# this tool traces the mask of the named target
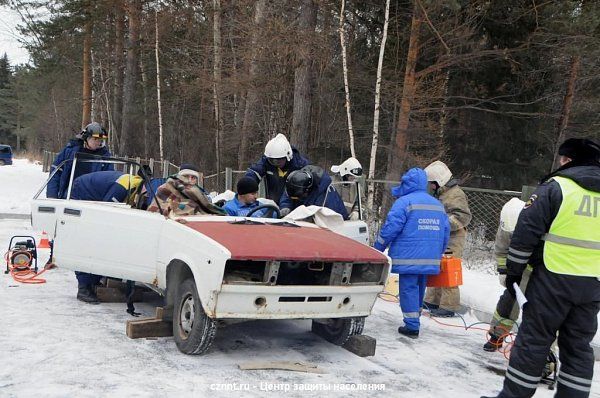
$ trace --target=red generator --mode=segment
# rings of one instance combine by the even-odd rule
[[[427,287],[456,287],[462,285],[462,270],[461,259],[447,255],[444,255],[441,260],[440,267],[440,273],[436,275],[429,275],[427,281]]]

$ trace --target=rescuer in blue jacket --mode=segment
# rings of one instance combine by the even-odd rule
[[[58,154],[51,167],[51,173],[59,167],[60,163],[66,160],[71,160],[60,167],[47,184],[47,191],[46,196],[49,198],[65,199],[67,195],[73,162],[72,161],[77,153],[106,157],[110,157],[112,155],[106,147],[106,141],[109,135],[104,128],[97,122],[93,122],[86,126],[76,139],[71,140],[63,150]],[[77,162],[73,180],[80,176],[91,172],[113,170],[113,165],[108,163]]]
[[[285,216],[292,210],[301,205],[309,206],[313,205],[326,207],[340,214],[345,220],[348,219],[348,213],[342,199],[331,184],[331,177],[320,167],[312,165],[308,165],[299,170],[294,171],[287,177],[285,191],[280,199],[281,217]]]
[[[285,189],[286,180],[290,173],[303,167],[309,164],[309,161],[299,153],[297,149],[291,146],[284,134],[279,134],[266,144],[263,157],[247,169],[245,176],[253,179],[258,183],[264,178],[266,190],[266,198],[273,200],[278,204]]]
[[[427,275],[438,274],[440,267],[440,261],[448,243],[450,232],[450,225],[442,203],[427,193],[428,184],[427,176],[424,170],[419,168],[413,168],[402,176],[400,185],[392,188],[392,195],[398,198],[393,205],[379,234],[374,246],[377,250],[383,251],[389,246],[388,254],[392,259],[392,272],[399,274],[399,286],[400,306],[403,313],[404,326],[399,327],[398,332],[412,338],[417,338],[419,334],[420,323],[419,319],[426,287]]]
[[[111,202],[124,202],[128,200],[143,181],[140,176],[125,174],[119,171],[100,171],[83,175],[74,180],[71,192],[71,199],[81,200]],[[95,287],[99,282],[102,276],[89,273],[75,271],[78,282],[78,288],[77,299],[86,303],[95,304],[100,303],[95,292]]]
[[[110,202],[126,202],[142,182],[141,176],[125,174],[119,171],[100,171],[83,175],[74,180],[71,192],[71,199],[82,200]]]

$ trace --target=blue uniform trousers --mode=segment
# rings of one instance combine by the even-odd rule
[[[427,275],[411,274],[399,274],[399,293],[400,305],[403,315],[403,319],[406,327],[410,330],[419,330],[420,326],[420,321],[419,319],[426,288],[427,279]]]

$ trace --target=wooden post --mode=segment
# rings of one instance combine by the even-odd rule
[[[225,190],[232,190],[233,180],[232,168],[228,167],[225,170]]]
[[[148,164],[149,167],[152,173],[153,176],[154,173],[154,159],[152,158],[150,158]]]

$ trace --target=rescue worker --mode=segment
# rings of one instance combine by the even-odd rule
[[[497,398],[530,397],[534,395],[551,345],[557,334],[561,363],[555,397],[581,398],[590,396],[594,364],[594,354],[590,343],[597,331],[597,316],[600,304],[600,144],[587,139],[573,138],[567,140],[559,147],[560,167],[546,178],[530,198],[521,213],[508,249],[506,285],[509,291],[514,294],[513,283],[520,283],[526,264],[532,265],[533,270],[526,292],[527,303],[523,306],[523,320],[513,347],[502,390]]]
[[[265,180],[266,194],[266,198],[270,199],[279,204],[282,195],[285,189],[286,180],[289,174],[293,171],[298,170],[309,164],[309,161],[299,153],[297,149],[291,146],[284,134],[279,134],[266,144],[264,154],[259,161],[251,165],[246,172],[245,176],[252,178],[258,183],[263,179]]]
[[[242,177],[237,183],[236,188],[237,192],[235,196],[232,200],[226,202],[223,208],[227,213],[228,215],[235,216],[247,216],[248,213],[262,204],[257,200],[258,194],[258,183],[253,178],[247,177]],[[266,210],[259,210],[251,215],[254,217],[264,217]]]
[[[107,131],[97,122],[92,122],[85,127],[76,139],[71,140],[63,150],[58,154],[51,167],[51,173],[58,168],[59,164],[66,160],[73,160],[76,154],[79,153],[105,157],[112,156],[106,146],[106,141],[108,137]],[[65,199],[67,195],[73,162],[69,161],[60,167],[52,177],[48,183],[46,197],[53,198]],[[108,163],[99,163],[77,162],[73,180],[82,175],[92,172],[114,170],[113,165]]]
[[[326,207],[340,214],[344,219],[348,219],[348,214],[342,200],[336,190],[331,184],[331,177],[319,166],[310,165],[290,173],[286,181],[285,190],[280,200],[281,216],[284,217],[300,205],[309,206],[313,205]]]
[[[151,212],[159,212],[159,205],[162,210],[162,214],[166,217],[178,217],[192,215],[200,213],[205,214],[212,214],[223,215],[226,213],[221,209],[214,205],[198,184],[199,178],[199,170],[195,165],[189,164],[182,164],[178,173],[168,178],[166,182],[157,188],[156,194],[147,210]]]
[[[424,170],[419,168],[413,168],[402,176],[400,185],[392,188],[392,195],[397,198],[390,211],[375,243],[374,248],[382,252],[389,246],[388,254],[392,259],[392,272],[399,274],[399,291],[400,305],[403,315],[404,325],[397,328],[400,334],[413,338],[418,338],[420,326],[420,317],[427,280],[427,275],[440,273],[440,261],[447,246],[450,234],[450,225],[442,203],[427,193],[427,176]]]
[[[129,202],[134,191],[139,187],[142,182],[142,178],[137,175],[124,174],[119,171],[101,171],[90,173],[79,177],[74,181],[71,193],[71,199],[110,202]]]
[[[447,250],[453,257],[462,258],[466,237],[466,229],[472,218],[466,195],[458,184],[459,180],[453,177],[449,167],[438,159],[425,168],[428,177],[430,192],[442,202],[449,218],[451,229],[450,239]],[[453,317],[460,306],[460,292],[459,287],[429,287],[424,300],[432,316],[443,317]]]
[[[358,160],[354,157],[350,157],[343,162],[339,165],[335,165],[331,166],[331,171],[339,175],[342,181],[347,182],[353,182],[357,180],[362,174],[362,166]]]
[[[71,199],[80,200],[112,202],[124,202],[131,197],[131,193],[136,190],[142,181],[141,177],[122,173],[119,171],[100,171],[86,174],[81,176],[74,180],[71,192]],[[98,285],[102,276],[89,273],[75,271],[78,285],[77,299],[86,303],[95,304],[99,303],[95,290],[96,285]]]
[[[506,287],[506,266],[508,250],[511,238],[517,222],[518,217],[525,203],[521,200],[517,198],[512,198],[503,206],[500,216],[500,223],[496,235],[494,251],[496,258],[499,281],[502,286]],[[513,326],[519,315],[519,307],[514,296],[506,288],[499,298],[490,326],[489,332],[489,340],[483,345],[483,350],[490,352],[498,350],[502,345],[504,340],[503,336],[512,330]],[[527,282],[524,279],[522,286]]]
[[[350,157],[339,165],[333,165],[330,170],[334,173],[334,177],[339,176],[341,183],[336,184],[339,188],[339,193],[343,200],[347,210],[350,215],[348,219],[357,220],[360,218],[359,209],[359,202],[358,204],[360,186],[358,180],[362,174],[362,166],[356,158]]]

